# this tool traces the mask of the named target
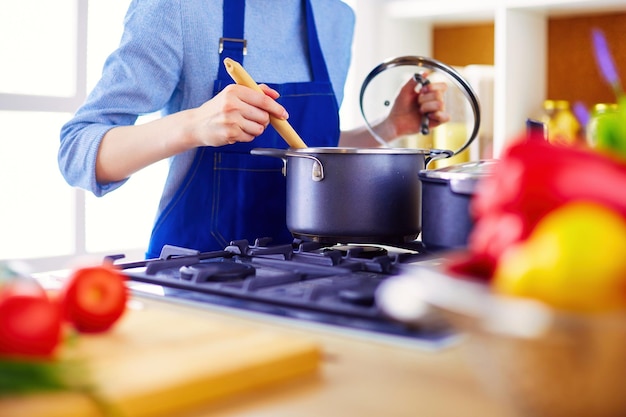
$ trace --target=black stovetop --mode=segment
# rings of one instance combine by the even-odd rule
[[[444,322],[429,320],[420,325],[405,325],[386,317],[376,304],[375,291],[382,281],[400,273],[410,264],[433,258],[418,242],[411,242],[401,249],[375,245],[343,245],[323,246],[319,243],[297,240],[285,245],[272,245],[268,239],[259,239],[252,244],[245,240],[233,242],[221,251],[201,252],[170,246],[164,247],[159,258],[136,262],[121,263],[118,256],[112,257],[131,281],[161,286],[163,296],[173,299],[212,304],[330,325],[411,339],[440,341],[452,334]]]

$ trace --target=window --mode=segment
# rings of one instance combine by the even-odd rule
[[[0,54],[2,61],[0,68],[0,259],[25,259],[35,272],[68,267],[76,256],[124,253],[130,258],[142,257],[147,245],[167,169],[166,160],[134,175],[123,187],[101,198],[71,187],[64,181],[57,167],[57,154],[60,129],[82,103],[99,78],[106,57],[117,47],[122,33],[124,15],[131,0],[3,0],[0,4]],[[349,75],[347,91],[355,89]],[[356,6],[356,0],[348,0],[349,5]]]
[[[98,79],[106,56],[117,46],[122,32],[123,18],[130,0],[10,0],[0,3],[0,35],[5,41],[0,43],[2,62],[0,69],[0,259],[26,259],[35,270],[66,267],[78,255],[126,252],[130,256],[142,256],[148,240],[166,170],[166,162],[150,167],[135,176],[120,190],[100,198],[71,187],[62,178],[56,163],[60,128],[69,119]]]
[[[144,251],[147,246],[159,199],[167,171],[167,162],[163,161],[136,173],[124,186],[101,198],[97,198],[88,192],[85,198],[85,248],[88,253],[123,251],[137,249]],[[123,18],[131,0],[89,0],[88,20],[87,91],[92,89],[100,77],[102,68],[107,57],[118,45],[123,29]],[[137,123],[141,123],[152,118],[144,115]],[[144,256],[138,252],[135,256]]]

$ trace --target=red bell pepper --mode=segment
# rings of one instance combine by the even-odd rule
[[[500,255],[510,246],[527,238],[540,219],[553,209],[572,201],[592,201],[614,209],[626,217],[626,165],[624,161],[582,146],[558,146],[536,138],[532,140],[519,140],[511,144],[504,152],[492,175],[480,183],[471,204],[471,209],[476,222],[470,237],[468,246],[473,258],[481,263],[480,271],[492,272]],[[586,243],[580,242],[582,248]]]

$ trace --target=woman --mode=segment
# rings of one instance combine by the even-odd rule
[[[234,239],[272,237],[275,243],[292,241],[285,224],[285,185],[278,159],[249,155],[250,149],[258,147],[285,148],[286,144],[269,125],[269,115],[287,119],[310,146],[372,146],[376,144],[365,128],[340,133],[338,114],[349,64],[355,14],[340,0],[289,0],[271,4],[258,0],[133,0],[127,13],[124,32],[119,48],[107,59],[101,79],[77,113],[62,129],[58,165],[69,184],[90,190],[99,197],[121,186],[131,174],[159,160],[171,158],[170,168],[147,253],[147,257],[156,257],[165,243],[203,251],[221,249]],[[432,127],[447,120],[442,98],[444,85],[433,83],[416,94],[414,81],[409,81],[396,100],[390,117],[376,128],[395,136],[418,131],[421,114],[428,113]],[[264,94],[233,84],[222,63],[226,56],[240,62],[256,81],[263,82]],[[137,116],[162,109],[163,118],[141,125],[134,125]]]

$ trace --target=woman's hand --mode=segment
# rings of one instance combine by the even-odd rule
[[[404,135],[412,134],[421,132],[421,123],[423,114],[427,116],[429,128],[433,128],[450,120],[450,115],[446,113],[443,98],[447,85],[442,82],[434,82],[421,87],[412,77],[400,90],[387,117],[374,125],[372,129],[376,135],[386,141],[390,141]],[[345,147],[377,147],[381,145],[371,134],[369,130],[364,127],[341,132],[339,145]]]
[[[270,115],[285,119],[289,116],[285,108],[275,101],[279,94],[274,90],[262,84],[263,94],[247,87],[236,85],[229,85],[220,93],[199,107],[175,113],[147,123],[128,126],[118,126],[108,131],[101,141],[96,162],[96,180],[100,183],[104,184],[125,179],[135,172],[153,163],[200,146],[221,146],[241,142],[249,142],[262,133],[269,124]]]
[[[442,82],[429,83],[423,86],[411,78],[401,89],[396,98],[389,114],[385,122],[385,130],[387,137],[391,139],[410,134],[419,133],[421,129],[421,121],[424,114],[427,118],[429,128],[433,128],[450,120],[450,116],[446,113],[443,98],[444,93],[447,89],[447,85]]]
[[[264,95],[247,87],[234,84],[228,86],[212,99],[190,112],[188,123],[189,134],[194,146],[222,146],[239,142],[249,142],[263,133],[270,121],[270,115],[282,119],[286,119],[288,115],[284,107],[275,101],[279,96],[278,92],[265,85],[261,85]]]

